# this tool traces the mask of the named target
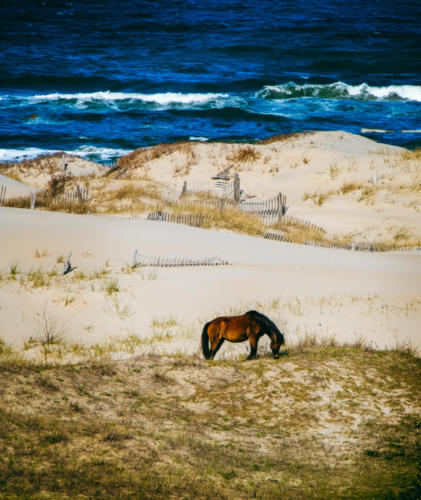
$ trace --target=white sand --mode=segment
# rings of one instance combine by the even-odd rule
[[[49,315],[63,327],[67,341],[89,345],[105,341],[113,336],[124,337],[131,333],[143,336],[153,335],[152,320],[174,317],[179,322],[172,347],[190,352],[196,352],[202,324],[215,316],[232,312],[243,312],[253,306],[269,314],[285,332],[287,340],[292,342],[307,333],[322,336],[335,335],[338,340],[353,341],[359,336],[382,347],[409,340],[421,350],[421,253],[416,251],[385,254],[371,254],[301,246],[228,233],[210,231],[167,223],[146,221],[124,221],[104,217],[84,216],[18,209],[0,208],[0,225],[2,237],[0,248],[0,268],[4,274],[0,285],[0,338],[20,348],[26,340],[39,334],[37,317],[46,306]],[[75,272],[57,278],[55,283],[43,288],[24,287],[18,282],[5,279],[14,262],[25,272],[40,266],[45,270],[63,267],[55,261],[60,254],[66,256],[70,252],[77,271],[90,272],[108,266],[112,276],[119,280],[120,292],[109,297],[104,290],[104,280],[86,281],[75,279]],[[122,267],[131,262],[135,248],[143,255],[211,257],[217,255],[232,261],[233,266],[215,267],[143,269],[140,273],[126,274],[121,272]],[[246,347],[230,345],[231,349],[243,352]],[[280,301],[271,308],[269,304],[278,297]],[[163,353],[168,348],[161,342]]]
[[[280,192],[287,196],[288,214],[301,217],[323,227],[330,232],[337,233],[353,232],[362,239],[374,240],[382,237],[389,238],[403,228],[410,234],[421,238],[421,226],[419,222],[421,205],[420,189],[421,181],[421,161],[405,159],[406,150],[399,147],[382,144],[357,135],[338,131],[296,135],[287,139],[264,144],[189,143],[149,161],[144,149],[140,149],[130,155],[133,175],[141,177],[145,175],[174,189],[178,195],[185,180],[190,188],[212,186],[211,178],[217,173],[231,166],[233,171],[239,171],[242,189],[256,200],[268,199]],[[250,147],[256,156],[252,161],[235,161],[239,152]],[[345,194],[338,192],[345,183],[360,183],[364,187]],[[373,177],[377,183],[375,191],[370,197],[362,197],[364,188],[372,186]],[[329,193],[322,205],[315,202],[314,195]]]
[[[0,187],[3,186],[6,188],[5,199],[22,196],[29,196],[32,192],[36,192],[38,190],[32,186],[0,174]]]
[[[0,339],[20,348],[31,337],[40,337],[40,314],[46,310],[50,321],[62,329],[67,342],[91,345],[132,334],[153,339],[153,352],[197,352],[202,324],[217,315],[236,314],[255,307],[269,315],[285,333],[287,341],[291,343],[306,335],[335,337],[340,341],[352,342],[359,338],[383,348],[409,341],[421,351],[421,251],[371,254],[294,245],[223,232],[209,231],[161,222],[120,220],[113,218],[0,208],[0,269],[3,274],[0,284]],[[185,179],[191,187],[209,186],[213,175],[230,166],[239,173],[244,193],[259,199],[267,199],[281,191],[287,195],[290,214],[309,220],[334,233],[354,233],[354,241],[380,238],[393,239],[404,233],[421,238],[420,207],[421,168],[418,157],[409,155],[404,149],[377,143],[362,137],[342,132],[319,132],[257,145],[192,143],[161,149],[153,155],[150,149],[134,151],[124,165],[140,183],[145,176],[158,182],[167,193],[177,196]],[[233,266],[217,267],[139,269],[134,274],[122,270],[131,264],[135,249],[143,255],[205,258],[217,255],[233,262]],[[44,188],[54,174],[62,172],[61,155],[56,155],[16,166],[6,173],[17,176],[35,188]],[[63,267],[62,260],[71,251],[76,272],[50,279],[48,286],[34,287],[27,274],[39,268],[46,273]],[[68,171],[76,176],[87,175],[100,176],[105,167],[73,157],[67,157]],[[32,188],[0,176],[17,194],[25,194]],[[77,279],[77,272],[91,273],[105,268],[109,274],[101,278]],[[253,161],[235,161],[244,148],[251,148],[255,155]],[[118,280],[120,292],[107,295],[106,288],[109,279]],[[245,344],[223,346],[223,352],[245,352]],[[362,184],[361,188],[343,194],[339,191],[345,183]],[[375,178],[375,192],[366,199],[360,199]],[[23,273],[11,280],[10,269],[15,263]],[[314,195],[328,195],[320,206]],[[107,189],[107,183],[98,178],[94,181]],[[127,181],[115,179],[113,186]]]

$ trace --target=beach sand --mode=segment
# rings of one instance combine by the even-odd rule
[[[168,336],[153,346],[153,352],[197,353],[202,324],[218,315],[242,313],[251,308],[260,309],[271,317],[285,334],[287,342],[294,343],[306,336],[334,337],[341,342],[354,342],[360,338],[381,348],[409,341],[420,350],[421,286],[421,255],[416,251],[375,254],[303,246],[161,222],[143,221],[124,221],[103,217],[1,208],[0,225],[8,237],[2,244],[0,258],[4,279],[0,291],[0,336],[6,342],[20,348],[31,338],[39,337],[43,311],[62,330],[66,342],[91,345],[134,335],[144,338],[156,336],[156,325],[165,330],[165,325],[171,325]],[[131,273],[129,269],[135,249],[143,255],[209,258],[216,255],[231,261],[232,265],[215,267],[143,268]],[[60,272],[64,264],[56,262],[59,256],[66,256],[72,251],[71,263],[78,269],[64,276],[47,276],[54,267]],[[246,353],[246,344],[225,346],[223,352]],[[46,282],[39,285],[30,274],[39,269],[43,271]],[[119,292],[108,294],[107,288],[112,279],[118,283]],[[14,281],[5,277],[15,263],[19,270]]]
[[[0,249],[0,339],[31,354],[48,320],[60,333],[65,343],[89,346],[113,342],[123,350],[122,339],[130,337],[144,339],[136,348],[149,353],[198,353],[202,324],[216,316],[242,313],[251,308],[261,310],[275,321],[291,345],[305,338],[334,339],[339,342],[360,342],[380,348],[410,343],[421,351],[421,253],[417,250],[382,253],[366,253],[304,246],[222,231],[200,229],[174,224],[96,215],[80,215],[2,207],[0,211],[2,238]],[[228,166],[239,172],[244,191],[256,200],[269,198],[282,190],[288,197],[288,214],[299,216],[320,225],[332,233],[352,233],[363,238],[386,236],[390,239],[397,230],[415,236],[421,236],[419,213],[419,161],[401,148],[379,144],[364,138],[341,132],[321,132],[294,136],[253,145],[192,143],[137,150],[121,160],[120,169],[126,177],[109,181],[124,184],[147,178],[165,191],[168,196],[177,197],[185,180],[192,186],[212,185],[211,177]],[[135,250],[147,256],[208,258],[218,256],[233,263],[225,266],[130,268]],[[20,169],[20,179],[38,188],[45,187],[52,175],[61,172],[61,156],[36,161],[26,170]],[[88,174],[91,183],[100,182],[104,167],[74,159],[73,176]],[[224,344],[220,356],[247,353],[247,344]],[[364,190],[374,175],[375,181],[369,203],[358,201]],[[75,271],[63,276],[61,272],[69,252]],[[328,193],[326,201],[320,204],[304,195]],[[358,187],[349,191],[341,189],[347,183]],[[109,187],[104,181],[99,192],[103,195]]]

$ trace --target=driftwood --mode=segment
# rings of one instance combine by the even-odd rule
[[[72,266],[70,261],[72,253],[70,252],[67,259],[66,263],[65,263],[63,268],[62,275],[65,275],[71,272],[75,269],[76,269],[76,266]]]

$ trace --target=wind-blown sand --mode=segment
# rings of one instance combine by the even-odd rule
[[[27,196],[32,193],[37,191],[37,188],[16,180],[0,174],[0,186],[2,186],[6,189],[5,194],[5,198],[8,198],[22,196]]]
[[[0,226],[4,236],[0,249],[0,263],[3,276],[0,287],[0,338],[18,348],[39,334],[40,316],[45,309],[49,318],[62,328],[67,342],[91,345],[134,334],[144,337],[156,335],[154,325],[167,323],[171,334],[166,341],[159,340],[153,347],[153,352],[197,352],[202,323],[218,315],[241,312],[253,307],[268,313],[284,332],[288,342],[295,342],[306,334],[352,342],[360,338],[379,347],[391,346],[409,341],[421,350],[421,255],[418,251],[371,254],[311,247],[282,243],[241,235],[193,228],[169,223],[146,221],[124,221],[114,218],[4,208],[0,208]],[[144,255],[210,257],[217,255],[233,262],[232,266],[143,269],[135,273],[121,272],[131,262],[135,248]],[[40,268],[49,272],[55,265],[59,272],[64,264],[56,262],[58,255],[66,256],[71,251],[76,270],[65,276],[51,277],[48,285],[37,287],[26,278],[28,271]],[[88,274],[101,269],[109,270],[109,277],[88,280],[78,278],[77,272]],[[117,278],[120,290],[111,296],[106,293],[106,283],[109,278]],[[246,353],[246,345],[225,345],[221,352]],[[17,275],[15,280],[6,278],[13,264],[17,264],[22,273]]]

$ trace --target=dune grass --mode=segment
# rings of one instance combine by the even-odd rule
[[[0,345],[0,373],[2,392],[0,407],[0,494],[7,498],[129,498],[417,498],[420,492],[421,421],[419,417],[421,390],[421,364],[419,359],[400,351],[378,352],[354,347],[314,345],[309,341],[290,349],[277,361],[264,357],[252,362],[224,361],[207,362],[195,357],[142,357],[123,362],[93,361],[77,365],[57,366],[24,362],[1,353],[5,348]]]

